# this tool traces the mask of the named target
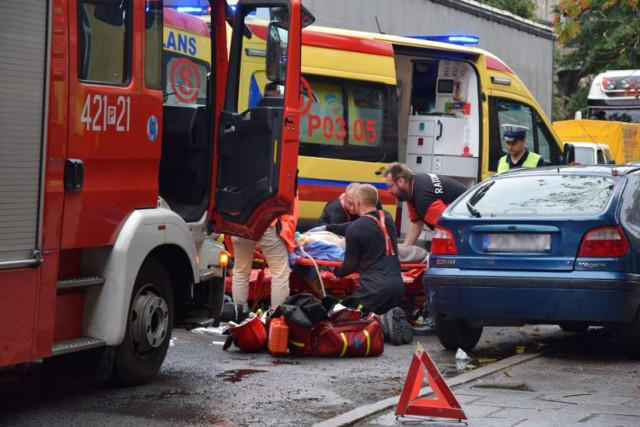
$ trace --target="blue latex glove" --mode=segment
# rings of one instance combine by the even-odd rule
[[[308,232],[317,232],[326,231],[326,226],[322,225],[324,226],[318,226],[310,229]]]

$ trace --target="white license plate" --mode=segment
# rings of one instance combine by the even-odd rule
[[[488,252],[532,252],[539,253],[550,252],[551,248],[551,236],[548,234],[542,234],[520,233],[516,234],[496,233],[491,233],[483,236],[483,251]]]

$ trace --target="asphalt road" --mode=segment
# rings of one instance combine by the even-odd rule
[[[40,363],[0,372],[0,425],[20,426],[119,425],[154,426],[239,425],[284,426],[312,425],[361,406],[399,395],[405,380],[416,342],[420,342],[434,361],[445,379],[518,353],[535,352],[558,344],[574,342],[575,335],[563,332],[556,326],[526,326],[521,328],[486,328],[478,347],[469,355],[473,360],[464,367],[456,366],[455,353],[443,350],[435,336],[418,336],[413,344],[401,346],[386,345],[383,356],[373,358],[345,359],[302,358],[289,356],[274,358],[266,352],[258,354],[244,354],[235,349],[222,351],[222,337],[208,334],[198,334],[181,329],[175,330],[167,358],[158,378],[154,383],[135,388],[117,388],[45,372]],[[603,345],[609,345],[611,339],[607,333],[593,329],[584,336],[602,336]]]

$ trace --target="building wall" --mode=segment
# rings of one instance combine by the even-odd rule
[[[553,7],[558,4],[559,0],[535,0],[536,8],[535,13],[538,20],[549,22],[552,22],[554,17],[553,12]]]
[[[506,12],[480,4],[470,0],[304,0],[304,4],[316,17],[316,25],[399,35],[424,34],[450,34],[459,33],[479,35],[481,40],[478,46],[495,54],[514,70],[531,91],[547,115],[551,117],[553,90],[553,61],[554,39],[553,30],[549,26],[526,20]]]

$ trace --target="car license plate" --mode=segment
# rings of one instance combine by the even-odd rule
[[[517,233],[518,234],[498,233],[491,233],[483,236],[483,251],[488,252],[528,252],[541,253],[550,252],[551,248],[551,236],[547,234]]]

